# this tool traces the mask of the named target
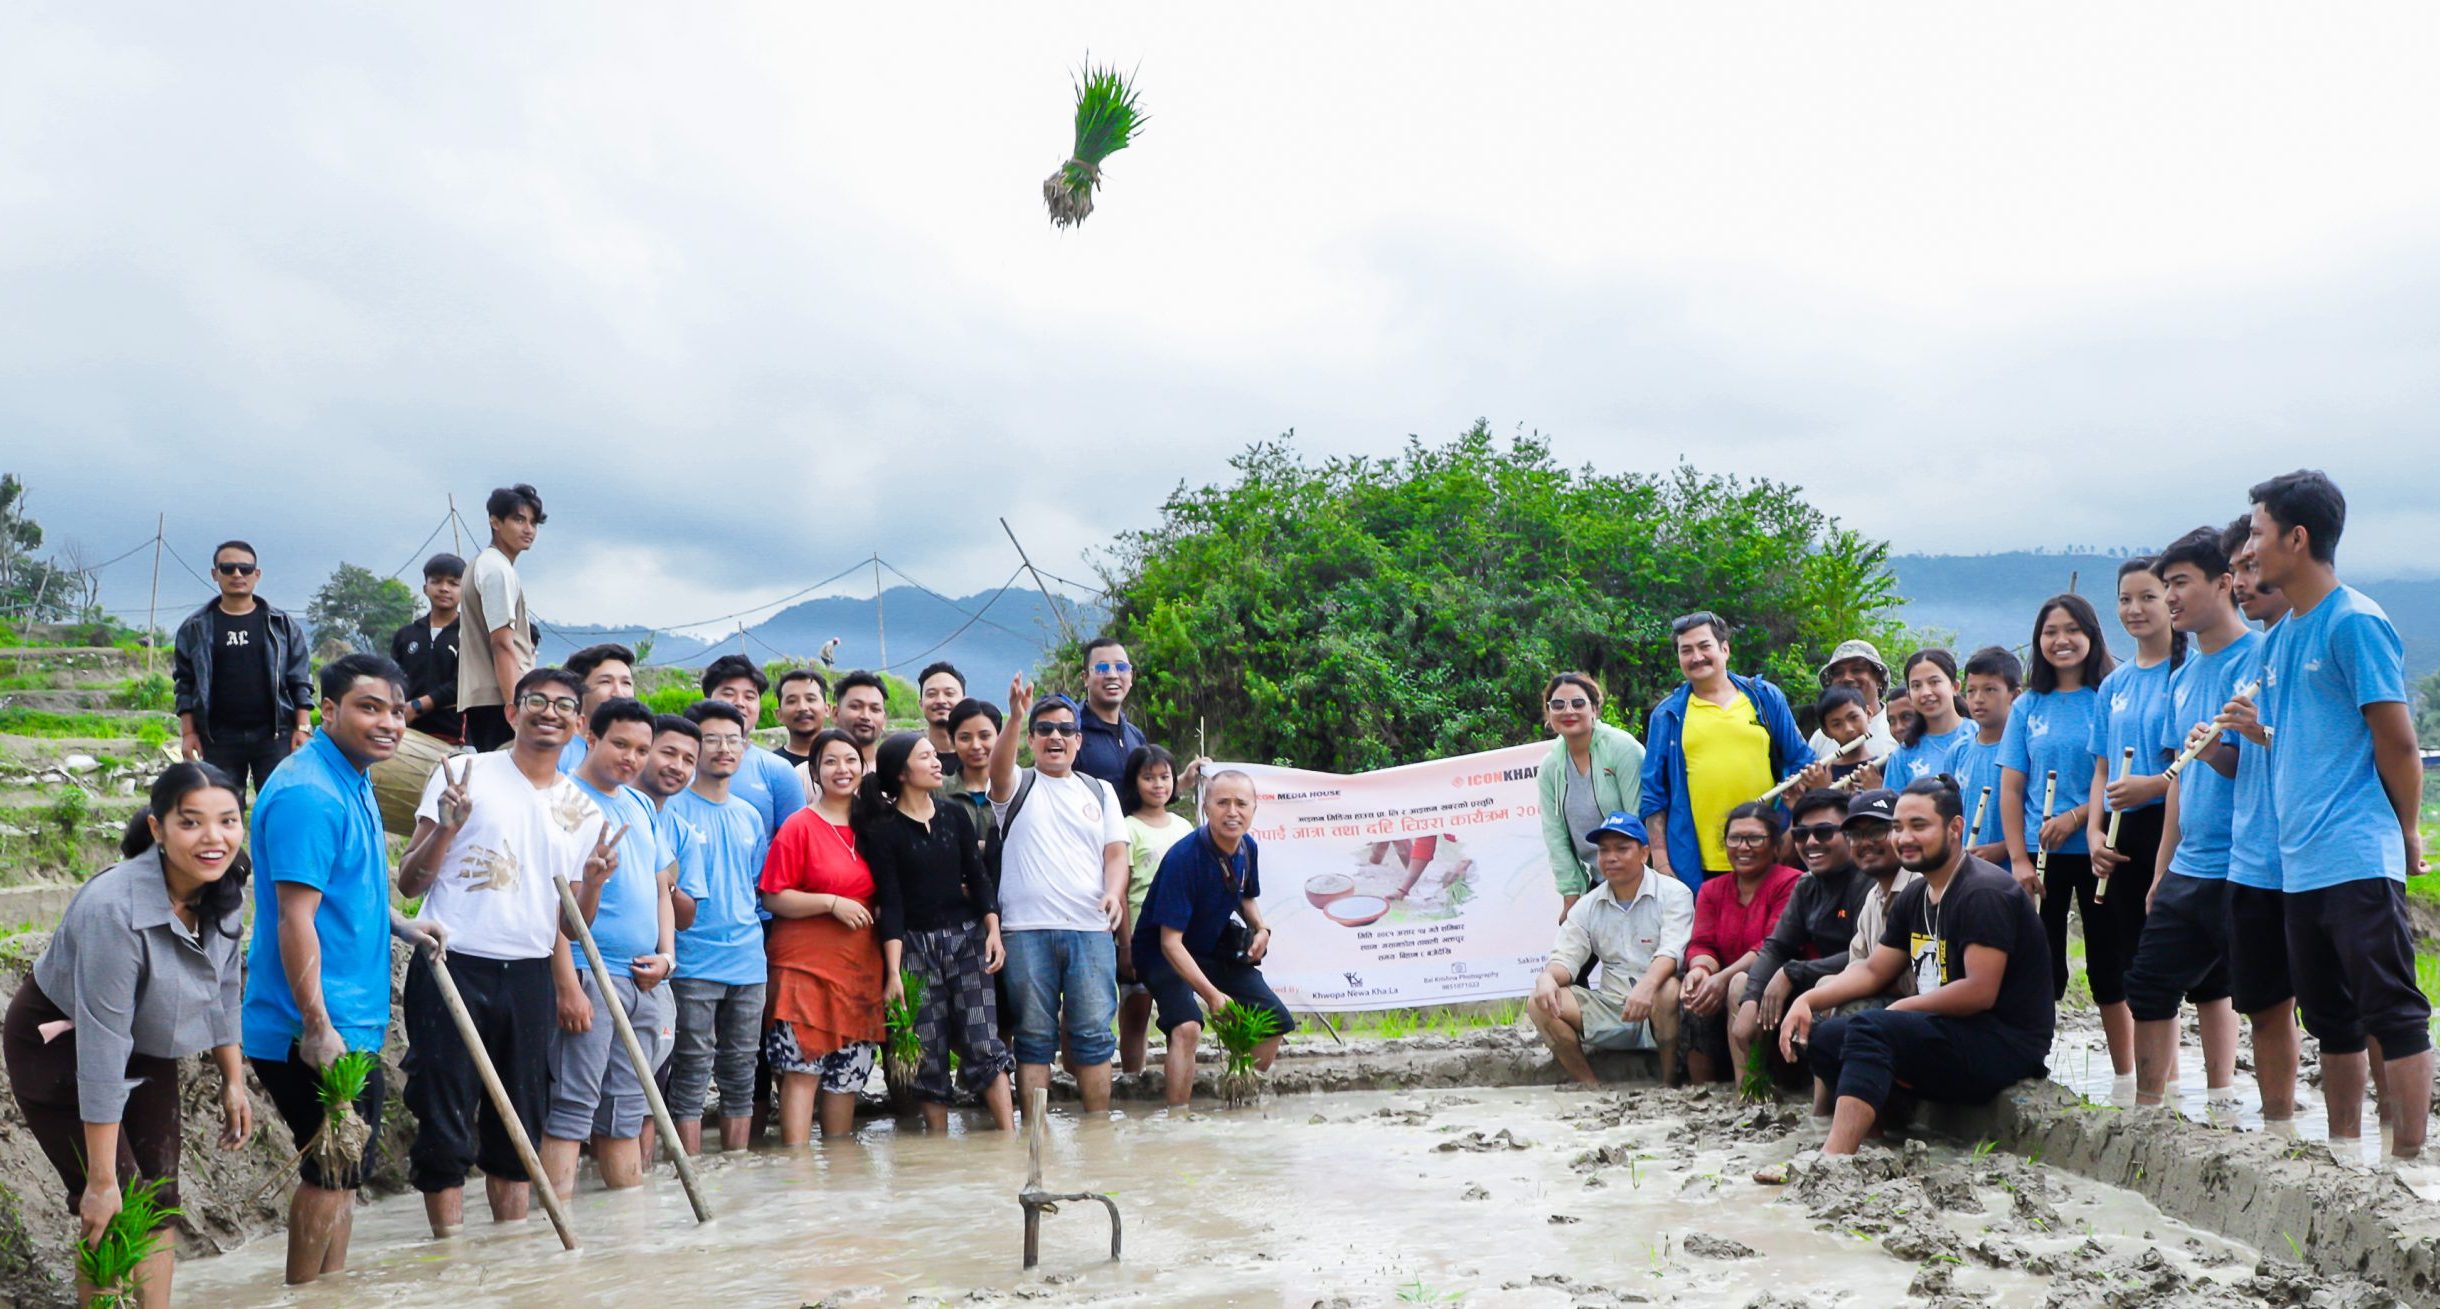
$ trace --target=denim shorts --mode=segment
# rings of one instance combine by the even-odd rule
[[[1019,1064],[1050,1065],[1058,1055],[1061,1035],[1066,1035],[1070,1054],[1079,1065],[1107,1064],[1115,1056],[1116,954],[1108,931],[1020,930],[1002,933],[1007,959],[1004,971],[1013,1008],[1015,1056]]]

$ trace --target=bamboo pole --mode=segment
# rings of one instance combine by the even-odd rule
[[[612,986],[608,968],[564,873],[553,873],[564,911],[610,1012],[619,1039],[638,1076],[658,1134],[670,1156],[698,1223],[709,1222],[715,1216],[701,1191],[692,1164],[680,1140],[655,1077],[655,1072],[634,1030],[630,1016]]]
[[[148,617],[146,637],[146,670],[148,678],[156,672],[158,647],[157,608],[158,582],[165,530],[165,513],[157,514],[155,545],[148,605]]]
[[[464,550],[459,528],[461,520],[454,503],[454,493],[448,493],[448,509],[453,541],[453,553],[463,558]]]
[[[557,1232],[564,1249],[575,1250],[579,1243],[559,1198],[510,1099],[440,951],[432,951],[427,957],[433,976],[483,1084],[539,1199]]]
[[[1017,551],[1026,570],[1034,579],[1065,639],[1072,644],[1078,639],[1065,614],[1048,591],[1039,571],[1035,568],[1021,543],[1015,536],[1004,515],[999,521]]]

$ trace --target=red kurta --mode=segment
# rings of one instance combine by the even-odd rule
[[[856,1042],[880,1042],[884,1036],[884,963],[875,926],[852,930],[829,913],[809,918],[774,918],[767,942],[771,1017],[792,1024],[799,1049],[807,1058],[828,1054]],[[790,816],[772,841],[758,885],[762,892],[797,891],[844,896],[872,909],[876,891],[869,869],[854,848],[854,834],[809,807]]]

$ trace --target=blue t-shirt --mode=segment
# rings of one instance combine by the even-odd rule
[[[556,763],[556,770],[562,775],[573,776],[589,753],[589,743],[580,732],[563,747]]]
[[[2236,782],[2199,758],[2181,771],[2178,780],[2178,843],[2168,865],[2171,872],[2217,881],[2228,877]],[[2168,748],[2181,752],[2193,725],[2214,718],[2249,674],[2261,636],[2248,630],[2217,653],[2192,652],[2171,680],[2171,705],[2162,740]],[[2223,741],[2240,740],[2235,733],[2222,733]]]
[[[1967,844],[1979,846],[2005,841],[2001,812],[2000,758],[2005,739],[1984,745],[1979,738],[1980,726],[1969,723],[1969,733],[1956,748],[1949,770],[1958,780],[1966,823],[1975,824],[1967,834]],[[1989,789],[1989,803],[1984,807],[1982,791]]]
[[[1214,954],[1223,928],[1240,909],[1243,897],[1260,895],[1258,843],[1249,835],[1242,837],[1235,856],[1222,856],[1205,825],[1171,846],[1156,872],[1136,921],[1130,954],[1140,975],[1161,957],[1161,928],[1179,929],[1187,952],[1200,958]]]
[[[2406,701],[2400,637],[2379,605],[2359,591],[2341,585],[2307,613],[2291,614],[2269,639],[2263,716],[2274,732],[2271,785],[2276,799],[2285,891],[2291,894],[2379,876],[2401,881],[2406,877],[2404,837],[2375,764],[2372,736],[2362,710],[2373,704]]]
[[[2237,739],[2237,773],[2234,783],[2232,832],[2228,876],[2231,883],[2273,892],[2284,889],[2276,806],[2271,787],[2271,761],[2266,750],[2240,735]],[[2249,649],[2240,684],[2262,678],[2270,642],[2268,632]],[[2258,686],[2253,697],[2258,710],[2264,701]]]
[[[2088,743],[2091,755],[2105,762],[2109,778],[2119,778],[2125,750],[2131,747],[2136,751],[2128,776],[2152,776],[2163,772],[2175,752],[2163,753],[2160,746],[2170,714],[2171,661],[2166,659],[2148,668],[2130,661],[2117,666],[2101,683]],[[2134,808],[2147,808],[2163,802],[2156,799]]]
[[[1888,757],[1883,770],[1884,785],[1892,789],[1902,789],[1913,781],[1945,773],[1955,774],[1954,762],[1960,749],[1978,735],[1979,727],[1969,719],[1947,733],[1935,735],[1928,732],[1913,745],[1900,745]]]
[[[574,783],[597,804],[614,831],[621,824],[627,829],[618,846],[619,866],[604,889],[591,927],[597,946],[615,976],[635,957],[656,951],[659,939],[658,873],[671,862],[662,847],[656,815],[649,800],[632,787],[621,786],[615,794],[604,794],[578,775]]]
[[[689,790],[669,798],[662,816],[667,823],[688,829],[678,846],[677,888],[696,900],[697,914],[691,927],[677,935],[677,976],[740,985],[765,982],[767,973],[757,885],[769,839],[753,806],[735,796],[716,804]]]
[[[749,804],[762,820],[766,842],[775,835],[783,822],[808,803],[803,784],[790,764],[773,751],[749,742],[743,763],[730,782],[732,796]]]
[[[2015,701],[2000,748],[2000,765],[2024,776],[2024,829],[2027,854],[2038,851],[2047,772],[2057,773],[2054,816],[2088,802],[2093,772],[2092,728],[2099,696],[2092,687],[2072,691],[2026,692]],[[2086,829],[2078,825],[2071,837],[2051,852],[2078,856],[2088,852]]]
[[[303,1024],[281,959],[277,883],[292,883],[322,892],[314,918],[321,958],[321,988],[326,1012],[348,1050],[378,1051],[383,1045],[391,1014],[390,889],[382,827],[372,786],[324,732],[317,731],[306,745],[276,767],[257,793],[252,815],[251,854],[259,886],[242,1009],[242,1047],[248,1057],[286,1061]]]

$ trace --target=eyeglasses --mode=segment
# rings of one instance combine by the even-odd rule
[[[1742,833],[1730,833],[1725,838],[1725,844],[1730,845],[1754,846],[1768,844],[1771,838],[1765,834]]]
[[[1104,661],[1093,664],[1090,670],[1096,674],[1105,675],[1119,673],[1127,673],[1131,671],[1131,663],[1125,661],[1113,662]]]
[[[1582,710],[1590,708],[1590,702],[1587,698],[1565,699],[1554,698],[1546,701],[1546,709],[1553,711]]]
[[[746,741],[742,736],[720,735],[706,735],[701,738],[701,746],[708,751],[742,751]]]
[[[1843,828],[1839,823],[1823,823],[1791,828],[1791,835],[1800,842],[1807,841],[1826,842],[1841,835]]]
[[[580,709],[580,703],[577,699],[564,696],[552,696],[537,692],[520,697],[517,702],[520,707],[529,711],[539,712],[548,709],[563,715],[573,715]]]
[[[1081,736],[1081,726],[1070,723],[1041,722],[1032,725],[1031,730],[1034,735],[1045,736]]]
[[[214,564],[216,571],[225,576],[239,576],[252,575],[258,571],[258,565],[253,563],[223,562]]]

